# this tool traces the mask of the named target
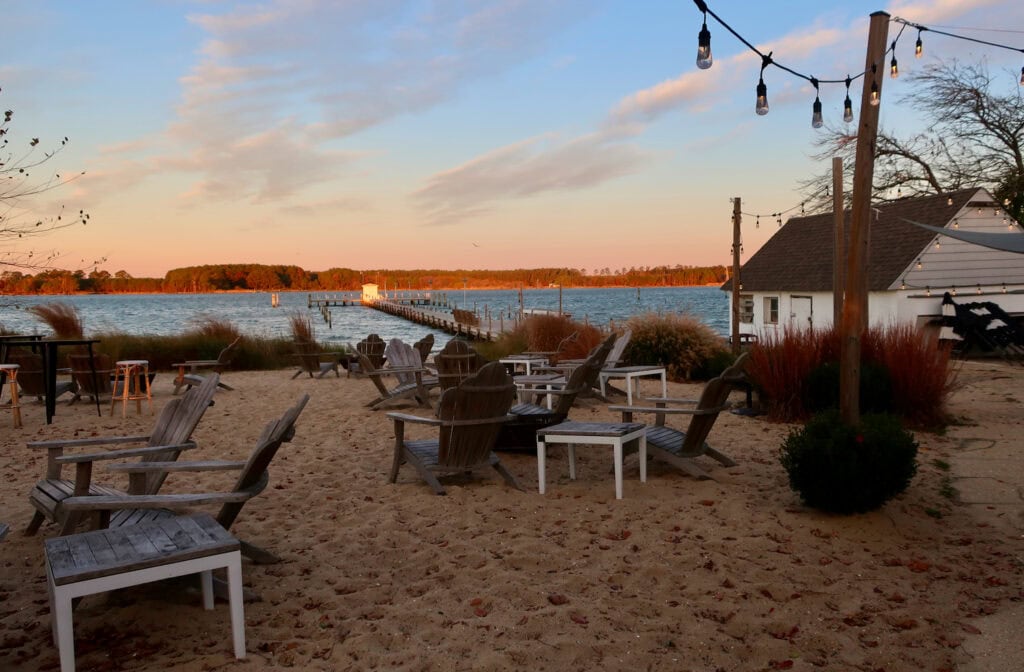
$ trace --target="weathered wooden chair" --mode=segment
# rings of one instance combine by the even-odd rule
[[[385,357],[387,364],[382,370],[391,371],[400,383],[410,383],[415,381],[417,370],[421,375],[423,384],[429,388],[436,387],[438,383],[437,376],[422,375],[427,373],[420,352],[413,346],[408,345],[399,339],[395,338],[388,343],[385,349]]]
[[[296,351],[293,355],[298,358],[299,366],[291,378],[294,379],[306,372],[310,378],[322,378],[333,371],[337,377],[341,377],[338,363],[339,353],[323,352],[317,343],[302,342],[295,344]]]
[[[242,338],[241,334],[233,341],[220,351],[216,360],[189,360],[171,365],[179,370],[174,381],[174,389],[173,394],[177,395],[182,387],[189,388],[194,385],[198,385],[204,378],[197,372],[206,369],[219,373],[229,366],[233,357]],[[222,381],[219,381],[218,386],[229,391],[234,389]]]
[[[353,374],[358,377],[362,376],[363,372],[359,362],[359,355],[367,357],[374,369],[379,369],[383,367],[386,359],[385,351],[387,344],[376,333],[371,333],[365,338],[357,343],[354,348],[355,352],[349,355],[346,367],[347,371],[347,376],[351,377]]]
[[[438,476],[470,472],[483,468],[494,468],[511,487],[520,488],[511,473],[507,471],[493,451],[495,441],[502,426],[509,418],[508,411],[515,394],[515,384],[499,362],[487,364],[457,387],[443,391],[437,416],[428,418],[399,413],[387,413],[394,423],[395,442],[393,463],[388,482],[395,483],[401,466],[405,463],[412,464],[420,476],[440,495],[447,494]],[[405,437],[405,423],[427,424],[438,428],[438,438],[430,440],[412,440]]]
[[[34,396],[40,402],[44,400],[46,393],[45,375],[42,356],[36,353],[11,351],[7,355],[8,362],[19,365],[17,380],[22,392],[22,396]],[[65,393],[75,394],[77,387],[73,380],[57,380],[54,398],[58,398]]]
[[[602,366],[612,346],[615,337],[612,335],[593,349],[583,363],[574,369],[561,389],[546,389],[542,394],[555,396],[557,401],[552,408],[531,403],[518,403],[511,407],[510,414],[514,417],[502,429],[497,444],[498,449],[536,450],[536,430],[562,422],[567,418],[570,410],[580,394],[594,386]]]
[[[95,354],[91,364],[89,354],[69,354],[68,362],[72,377],[77,387],[74,397],[70,403],[74,403],[84,395],[94,401],[101,396],[108,396],[112,394],[112,385],[111,381],[114,367],[110,357],[105,354]],[[95,378],[93,374],[93,365],[95,369]]]
[[[209,460],[110,464],[108,470],[130,474],[129,478],[164,479],[171,472],[194,472],[238,470],[239,475],[231,491],[170,494],[136,495],[125,493],[96,496],[77,496],[65,499],[60,505],[61,512],[70,517],[90,512],[98,514],[98,527],[122,527],[180,514],[182,509],[211,504],[222,504],[215,520],[225,529],[229,529],[248,500],[262,492],[269,482],[269,465],[283,443],[291,441],[294,435],[294,425],[309,399],[307,393],[279,419],[273,420],[266,425],[247,461],[231,461]],[[241,540],[242,554],[259,564],[269,564],[281,561],[275,554]]]
[[[434,345],[435,339],[433,334],[428,334],[413,344],[413,346],[419,354],[422,363],[425,367]]]
[[[707,455],[726,467],[737,466],[735,461],[707,444],[707,438],[719,414],[730,407],[727,400],[732,388],[743,380],[743,370],[750,353],[743,353],[721,375],[707,382],[698,401],[667,398],[650,398],[645,401],[653,402],[655,406],[609,406],[609,410],[620,411],[624,422],[631,422],[635,413],[654,413],[656,422],[646,429],[648,455],[665,461],[699,479],[711,478],[710,474],[695,462],[696,458]],[[687,430],[683,431],[667,426],[665,421],[668,414],[685,414],[691,416]],[[670,407],[671,403],[686,404],[690,408]]]
[[[466,340],[454,338],[447,342],[443,349],[434,356],[434,363],[442,392],[450,388],[456,387],[487,363],[487,359],[478,353]]]
[[[377,370],[365,355],[359,354],[358,360],[361,376],[369,379],[377,390],[378,396],[364,405],[375,410],[386,403],[403,400],[415,400],[421,407],[430,408],[429,389],[438,385],[438,378],[424,376],[425,370],[419,363],[418,353],[406,344],[402,344],[411,351],[411,356],[415,358],[415,364],[407,366],[388,366]],[[396,386],[389,388],[382,378],[386,376],[407,377],[405,382],[400,378]]]
[[[61,523],[64,533],[72,533],[80,519],[76,516],[64,517],[61,513],[61,503],[72,496],[103,495],[122,495],[122,491],[92,481],[93,462],[139,458],[142,463],[175,461],[182,451],[196,446],[189,438],[211,402],[220,375],[214,373],[184,395],[170,400],[161,411],[151,434],[142,436],[78,438],[29,442],[27,447],[47,450],[47,469],[45,477],[34,486],[29,495],[30,502],[36,510],[26,530],[27,535],[33,535],[45,520]],[[163,474],[153,474],[129,479],[128,493],[138,495],[155,495],[165,479]],[[118,448],[86,453],[63,454],[70,448],[96,448],[112,445],[141,444],[145,447]],[[62,466],[74,463],[76,471],[74,481],[61,478]]]

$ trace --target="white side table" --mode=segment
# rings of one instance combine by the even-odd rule
[[[70,535],[45,540],[45,552],[54,641],[58,647],[62,672],[74,672],[74,646],[72,603],[74,598],[173,577],[200,573],[204,608],[213,610],[212,569],[227,569],[231,621],[235,658],[245,658],[245,645],[240,543],[207,514],[192,516],[170,517],[147,523]]]
[[[666,372],[665,367],[647,366],[630,366],[626,367],[615,367],[601,370],[599,374],[600,387],[602,396],[606,396],[606,383],[611,378],[624,378],[628,405],[633,405],[634,385],[639,393],[639,384],[638,379],[642,377],[660,377],[662,392],[661,397],[668,397],[667,389]]]
[[[575,461],[575,444],[596,445],[611,445],[613,449],[616,499],[623,499],[623,447],[625,443],[639,439],[639,465],[641,482],[646,482],[646,426],[640,423],[622,423],[580,422],[568,421],[536,431],[537,443],[538,481],[540,494],[545,494],[545,477],[546,443],[567,443],[569,459],[570,479],[575,480],[576,476]]]

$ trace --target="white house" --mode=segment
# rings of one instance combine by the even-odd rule
[[[378,285],[374,283],[365,283],[362,285],[361,300],[362,303],[371,303],[380,299],[381,297],[378,290]]]
[[[942,294],[949,291],[959,303],[975,300],[994,302],[1010,314],[1024,314],[1024,255],[986,248],[922,229],[906,220],[942,228],[986,232],[1013,232],[1024,237],[1024,232],[987,190],[974,188],[941,195],[905,199],[873,208],[867,267],[869,320],[872,325],[911,322],[921,326],[941,317]],[[833,275],[834,219],[831,213],[792,218],[740,268],[740,333],[767,335],[784,328],[828,328],[833,322]],[[732,292],[732,278],[721,289]],[[848,236],[850,215],[847,210],[845,230]]]

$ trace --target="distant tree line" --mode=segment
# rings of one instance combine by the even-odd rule
[[[359,291],[364,283],[375,283],[383,290],[428,290],[534,288],[554,286],[580,287],[684,286],[720,284],[726,280],[726,267],[654,266],[593,269],[588,275],[586,269],[552,268],[504,270],[360,270],[337,268],[314,272],[292,265],[223,264],[187,267],[170,270],[163,278],[134,278],[123,270],[113,273],[98,269],[91,272],[52,269],[33,274],[10,270],[0,273],[0,294],[148,293],[205,293],[227,291]]]

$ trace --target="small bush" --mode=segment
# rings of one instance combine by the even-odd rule
[[[807,505],[826,511],[843,514],[864,512],[874,510],[905,490],[916,473],[917,444],[911,433],[903,429],[897,417],[885,414],[870,414],[862,416],[860,427],[851,427],[843,424],[837,411],[827,411],[813,417],[804,427],[790,433],[780,450],[780,461],[788,474],[791,488],[798,493]]]
[[[84,337],[83,324],[76,307],[62,302],[52,302],[32,306],[27,309],[53,330],[55,337],[62,339],[80,339]]]
[[[591,325],[576,322],[567,317],[555,315],[534,315],[521,321],[517,328],[504,334],[494,342],[474,344],[475,349],[488,358],[494,360],[509,354],[517,354],[525,351],[542,352],[555,352],[564,340],[573,335],[576,335],[559,356],[563,359],[585,358],[592,348],[603,340],[600,330]]]
[[[666,366],[668,377],[674,380],[694,380],[699,371],[707,370],[709,361],[722,356],[726,349],[723,339],[713,330],[693,316],[678,314],[661,315],[650,313],[632,317],[627,323],[633,334],[623,356],[630,364]]]

